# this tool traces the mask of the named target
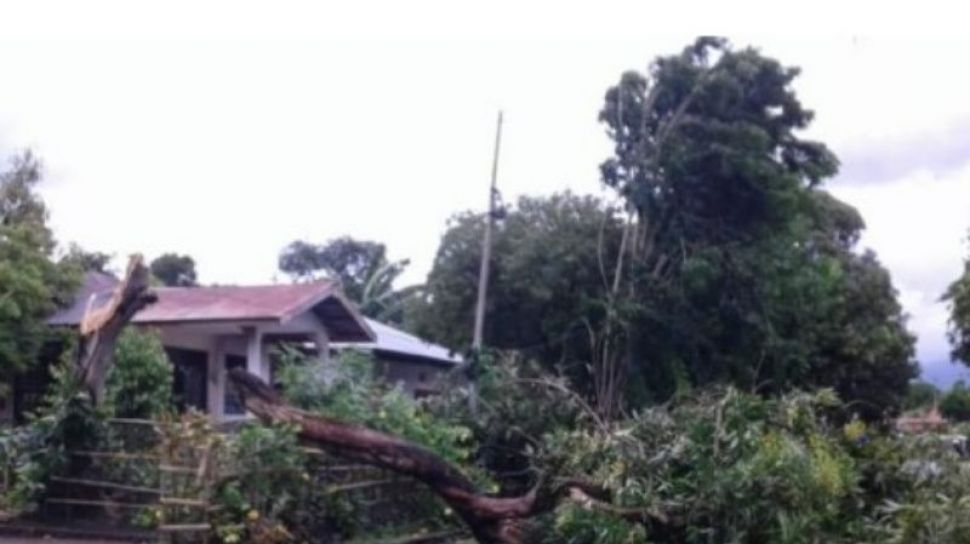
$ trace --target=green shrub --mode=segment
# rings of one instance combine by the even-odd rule
[[[173,368],[167,357],[160,339],[157,334],[151,331],[144,331],[128,327],[124,330],[118,339],[114,351],[114,361],[106,381],[105,404],[116,417],[150,419],[172,409],[172,394]]]
[[[546,463],[565,475],[584,475],[612,490],[614,504],[625,509],[639,509],[652,514],[644,519],[667,519],[666,523],[647,524],[650,542],[798,542],[831,539],[843,536],[857,510],[852,499],[858,482],[854,462],[842,445],[843,438],[829,429],[817,414],[835,402],[834,395],[826,390],[814,395],[795,394],[779,399],[767,399],[729,389],[721,393],[707,392],[679,400],[671,405],[648,409],[606,431],[597,428],[564,430],[548,436],[545,446]],[[559,531],[576,526],[558,519],[553,525]],[[572,510],[559,510],[555,516],[576,516]],[[557,532],[559,538],[569,542],[573,533]]]
[[[0,499],[0,508],[13,515],[35,510],[43,496],[49,478],[52,474],[66,470],[71,460],[65,452],[69,449],[93,449],[108,435],[104,411],[94,408],[87,393],[78,383],[74,370],[74,354],[72,349],[64,353],[60,361],[51,367],[51,383],[37,411],[28,415],[28,424],[0,430],[0,462],[3,468],[5,488]]]
[[[295,431],[291,426],[247,425],[230,438],[226,448],[216,499],[221,508],[217,514],[216,533],[226,543],[242,542],[265,543],[291,541],[292,533],[286,522],[300,507],[309,479],[306,469],[306,459],[298,443]]]
[[[955,383],[947,393],[943,397],[940,403],[939,407],[942,414],[949,419],[957,421],[966,421],[970,420],[970,391],[962,380]]]
[[[50,370],[52,380],[39,409],[28,416],[28,424],[0,431],[0,463],[3,467],[5,488],[0,500],[0,506],[9,513],[15,514],[34,510],[42,499],[50,476],[78,470],[79,459],[69,457],[66,450],[104,450],[119,449],[124,439],[106,423],[109,416],[148,418],[166,411],[170,406],[172,373],[159,340],[154,334],[127,329],[121,336],[115,347],[113,367],[107,380],[104,406],[94,407],[87,392],[77,379],[74,368],[76,355],[75,347],[70,347]],[[126,464],[105,466],[105,473],[124,476],[133,485],[141,484],[150,474],[133,475]]]
[[[867,519],[865,540],[871,542],[926,543],[970,543],[970,472],[967,468],[967,462],[953,445],[954,436],[929,433],[920,435],[893,436],[887,435],[877,436],[854,452],[863,470],[866,494],[859,498],[875,509]]]
[[[557,544],[564,542],[563,538],[568,538],[567,542],[571,544],[648,544],[647,534],[644,526],[626,521],[617,517],[605,513],[588,510],[573,504],[565,504],[557,510],[554,520],[554,526],[542,529],[544,534],[541,541],[547,544]]]
[[[466,462],[473,454],[471,430],[455,418],[435,416],[423,402],[416,400],[398,387],[392,387],[374,378],[373,360],[369,354],[354,351],[341,354],[339,360],[326,363],[291,350],[282,354],[282,365],[277,373],[277,378],[282,385],[285,398],[295,406],[347,422],[360,424],[397,435],[426,447],[452,462],[460,464]]]

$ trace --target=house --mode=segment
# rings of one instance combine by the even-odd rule
[[[462,359],[452,353],[446,348],[426,341],[418,337],[372,319],[364,318],[365,322],[376,337],[372,342],[335,342],[331,345],[336,353],[346,349],[369,351],[377,364],[376,372],[389,382],[398,384],[406,391],[418,397],[429,395],[438,391],[438,378],[443,373],[452,370],[462,363]]]
[[[933,431],[939,431],[943,429],[947,426],[947,422],[943,417],[935,404],[930,410],[920,413],[912,414],[900,417],[895,420],[895,427],[897,431],[905,433],[911,433],[915,434]]]
[[[381,373],[415,394],[431,393],[432,375],[456,364],[460,360],[449,357],[445,350],[391,327],[362,317],[354,305],[345,299],[335,282],[322,280],[309,283],[244,286],[165,287],[154,289],[159,300],[136,314],[131,321],[134,325],[156,330],[174,367],[174,393],[181,409],[192,408],[209,413],[216,421],[244,416],[244,410],[226,385],[226,370],[241,366],[271,383],[273,375],[273,347],[283,343],[311,346],[314,355],[326,359],[343,350],[357,347],[373,352]],[[88,273],[72,306],[59,311],[47,320],[51,326],[77,327],[89,307],[96,308],[108,301],[118,281],[114,276],[101,273]],[[14,385],[13,403],[0,409],[0,419],[15,420],[41,394],[46,384],[42,376],[18,380]]]

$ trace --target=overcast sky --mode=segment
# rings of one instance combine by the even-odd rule
[[[929,1],[898,8],[887,2],[856,2],[834,11],[817,2],[717,2],[703,6],[681,2],[658,11],[656,2],[592,2],[583,7],[564,2],[265,2],[30,2],[0,2],[0,152],[31,146],[44,159],[48,175],[42,190],[59,240],[119,255],[176,251],[194,256],[204,282],[272,282],[279,248],[297,238],[319,241],[344,234],[386,242],[393,257],[413,259],[408,280],[421,281],[429,268],[447,218],[456,211],[484,206],[496,110],[507,112],[499,180],[506,199],[561,190],[602,193],[596,169],[610,148],[595,118],[605,90],[626,69],[643,69],[654,56],[678,51],[699,32],[721,31],[738,46],[754,45],[804,72],[795,85],[803,102],[818,113],[810,135],[828,143],[843,160],[842,173],[828,188],[860,209],[869,227],[862,243],[876,250],[891,272],[919,342],[919,356],[929,377],[942,382],[952,375],[944,335],[946,316],[938,296],[960,271],[970,215],[970,83],[965,67],[970,38],[962,27],[967,18]]]

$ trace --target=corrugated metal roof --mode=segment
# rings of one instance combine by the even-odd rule
[[[159,299],[134,316],[132,322],[147,324],[226,321],[285,321],[300,313],[311,311],[326,325],[336,331],[335,338],[348,341],[367,341],[373,337],[366,326],[340,294],[335,282],[324,280],[309,283],[250,286],[163,287],[154,289]],[[75,326],[79,324],[93,295],[95,309],[108,301],[118,280],[105,274],[95,273],[87,275],[81,291],[72,306],[53,315],[47,322],[53,325]]]
[[[334,294],[335,286],[330,280],[310,283],[250,286],[221,286],[157,288],[158,301],[137,314],[135,322],[150,323],[201,321],[256,320],[283,320],[308,309]]]
[[[368,325],[377,337],[374,342],[344,344],[337,343],[333,346],[338,349],[345,348],[353,348],[369,350],[379,350],[449,364],[460,364],[463,358],[451,352],[448,348],[432,343],[388,325],[379,322],[369,318],[364,318]]]

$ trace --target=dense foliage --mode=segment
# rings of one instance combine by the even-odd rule
[[[502,370],[492,375],[494,385],[482,389],[482,403],[493,411],[482,419],[491,422],[491,434],[526,434],[528,446],[521,449],[529,482],[578,476],[605,486],[612,498],[609,503],[594,497],[563,501],[557,509],[537,521],[536,542],[612,543],[657,542],[963,542],[970,527],[962,520],[970,511],[970,485],[959,448],[947,436],[931,434],[913,436],[892,434],[845,416],[847,408],[830,389],[766,397],[728,388],[706,389],[645,409],[610,425],[598,420],[595,412],[553,377]],[[495,361],[494,369],[524,368],[520,361]]]
[[[166,253],[153,260],[150,264],[150,269],[153,277],[166,286],[173,287],[191,287],[197,285],[197,274],[195,268],[195,261],[191,256],[172,253]]]
[[[965,259],[964,264],[964,269],[960,277],[952,282],[942,297],[948,303],[950,311],[948,337],[952,347],[951,356],[954,361],[959,361],[970,366],[970,259]]]
[[[309,505],[302,503],[312,491],[306,488],[309,477],[306,471],[307,458],[298,443],[293,428],[248,425],[232,438],[227,445],[226,464],[219,469],[224,474],[216,496],[223,509],[218,515],[217,535],[228,544],[243,542],[287,542],[295,538],[283,520],[298,510],[306,510]]]
[[[332,542],[362,534],[374,535],[404,531],[428,530],[454,524],[451,514],[427,493],[406,482],[392,492],[409,489],[406,500],[395,498],[374,509],[366,495],[354,495],[354,488],[389,486],[388,474],[370,472],[371,481],[341,480],[342,472],[332,470],[333,460],[319,452],[310,453],[300,446],[293,427],[253,425],[245,426],[226,443],[227,454],[217,498],[221,506],[215,533],[225,542]],[[345,352],[337,363],[324,363],[294,350],[285,350],[280,354],[281,366],[277,376],[284,395],[293,405],[343,421],[357,423],[392,433],[427,447],[457,465],[472,467],[470,460],[474,451],[471,431],[453,417],[436,417],[422,404],[401,391],[374,379],[374,361],[364,353]],[[349,460],[336,459],[345,468]]]
[[[158,417],[171,412],[172,376],[170,365],[159,340],[153,333],[127,329],[119,338],[113,354],[114,363],[106,384],[105,402],[100,406],[94,407],[86,390],[81,386],[74,368],[76,355],[74,347],[64,350],[60,359],[50,367],[51,382],[39,408],[28,416],[28,424],[0,430],[0,462],[4,475],[4,486],[0,495],[0,510],[10,513],[34,511],[43,497],[50,476],[73,468],[78,460],[67,455],[69,449],[95,451],[117,449],[124,446],[120,436],[108,423],[111,417],[140,418]],[[128,466],[106,466],[104,471],[125,478],[144,478],[145,474],[133,474]],[[128,480],[132,485],[142,485],[142,480]]]
[[[97,444],[106,440],[106,429],[103,423],[107,412],[93,407],[87,394],[79,385],[74,370],[73,353],[69,350],[51,369],[51,383],[39,409],[30,415],[28,425],[6,428],[0,430],[0,457],[4,471],[4,488],[0,500],[0,508],[9,514],[34,511],[43,497],[50,476],[68,466],[70,460],[66,453],[69,448],[86,449],[97,448]]]
[[[112,258],[112,254],[96,251],[89,251],[85,249],[77,243],[72,242],[68,246],[66,254],[61,258],[61,262],[77,269],[83,272],[90,272],[109,273],[108,266]]]
[[[458,421],[449,421],[445,417],[432,418],[419,402],[398,387],[392,387],[375,378],[374,361],[368,353],[345,351],[336,363],[326,363],[306,357],[295,351],[288,351],[282,358],[283,364],[276,375],[287,399],[295,406],[344,421],[363,424],[376,429],[389,432],[428,447],[445,458],[457,463],[465,462],[471,455],[470,430]]]
[[[915,381],[910,383],[903,405],[903,410],[914,410],[928,408],[934,405],[940,400],[942,393],[939,388],[929,382],[921,381]]]
[[[153,331],[143,331],[128,327],[120,336],[115,346],[113,364],[106,383],[105,404],[116,417],[129,418],[151,419],[172,410],[173,406],[172,394],[173,372],[172,366],[167,357],[159,337]]]
[[[506,217],[493,231],[493,245],[485,336],[490,346],[505,350],[515,350],[552,368],[561,368],[577,379],[573,383],[581,384],[591,355],[588,328],[600,320],[602,311],[598,302],[609,281],[603,260],[615,259],[621,226],[619,216],[599,199],[565,192],[542,198],[524,197],[507,210]],[[453,217],[441,242],[424,290],[425,296],[410,306],[407,324],[420,335],[434,339],[454,349],[460,349],[470,344],[477,290],[483,223],[481,215],[465,213]]]
[[[698,386],[729,382],[748,390],[777,393],[800,387],[833,387],[859,413],[869,419],[896,412],[915,373],[914,344],[889,276],[874,254],[856,248],[864,224],[857,211],[819,188],[822,181],[836,172],[837,160],[823,144],[800,137],[812,118],[790,88],[798,72],[751,49],[735,51],[720,39],[702,39],[680,54],[658,59],[647,74],[627,73],[608,92],[600,117],[614,143],[614,154],[602,164],[603,181],[618,194],[629,221],[597,200],[569,195],[523,199],[496,231],[485,341],[495,347],[516,349],[572,378],[572,387],[588,394],[602,413],[616,415],[621,407],[639,408]],[[454,218],[440,245],[423,304],[414,304],[409,324],[416,331],[458,350],[467,346],[473,308],[482,220],[472,213]]]
[[[942,415],[947,418],[954,421],[970,421],[970,390],[962,380],[956,382],[946,394],[942,398],[939,403],[939,409]]]
[[[678,55],[657,59],[648,75],[628,73],[608,93],[600,116],[615,144],[613,156],[602,164],[604,183],[616,189],[636,216],[624,299],[638,303],[620,319],[626,335],[621,341],[634,355],[625,367],[644,377],[640,382],[649,393],[671,394],[683,382],[702,384],[728,380],[743,386],[783,391],[795,385],[831,385],[870,418],[896,409],[914,372],[912,336],[908,333],[888,275],[872,255],[852,251],[864,224],[856,211],[817,188],[837,170],[837,159],[823,144],[800,138],[813,116],[797,99],[790,85],[799,72],[751,49],[733,50],[721,39],[702,38]]]
[[[58,305],[69,302],[79,278],[76,267],[54,261],[55,240],[47,222],[48,213],[45,205],[36,192],[36,186],[42,178],[41,164],[28,152],[13,159],[8,169],[0,169],[0,377],[6,381],[13,375],[32,366],[45,342],[53,338],[43,321]]]

